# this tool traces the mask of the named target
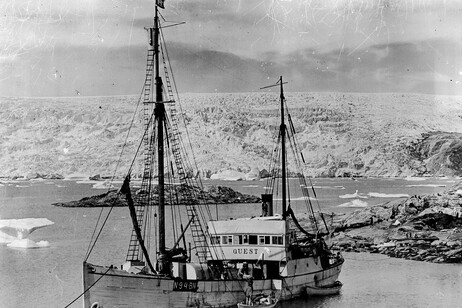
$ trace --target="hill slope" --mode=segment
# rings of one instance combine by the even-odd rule
[[[462,175],[462,97],[409,94],[295,93],[287,93],[286,97],[301,150],[307,163],[306,172],[318,176],[344,176],[355,175],[378,176],[439,175]],[[36,173],[69,175],[74,173],[112,175],[117,164],[136,105],[136,97],[116,97],[40,98],[0,98],[0,176],[19,176]],[[248,172],[253,168],[263,169],[268,167],[278,126],[278,95],[274,93],[242,93],[238,94],[191,94],[182,96],[182,106],[185,120],[188,124],[188,132],[199,168],[209,175],[218,171],[228,169]],[[129,163],[139,141],[134,137],[142,134],[142,118],[137,115],[121,161]],[[122,175],[127,169],[121,168],[117,175]]]

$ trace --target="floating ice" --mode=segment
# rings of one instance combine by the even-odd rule
[[[368,197],[362,194],[359,194],[357,189],[356,192],[354,194],[350,194],[340,195],[339,198],[346,199],[354,199],[361,198],[363,199],[368,198]]]
[[[114,188],[114,185],[110,182],[112,181],[107,180],[103,182],[101,182],[96,183],[91,187],[94,189],[110,189]]]
[[[345,187],[343,186],[322,186],[314,185],[313,187],[316,189],[345,189]]]
[[[356,199],[349,202],[338,205],[340,207],[367,207],[369,204],[367,202],[357,199]]]
[[[417,177],[406,177],[405,180],[408,181],[425,181],[426,179],[427,178]]]
[[[421,184],[419,185],[416,184],[412,185],[406,185],[406,187],[446,187],[446,185],[442,184]]]
[[[48,241],[41,241],[37,242],[37,243],[31,240],[26,238],[27,239],[19,239],[15,240],[8,244],[7,243],[7,247],[16,248],[22,248],[26,249],[35,248],[42,248],[49,247],[50,245]]]
[[[405,194],[388,194],[372,192],[370,192],[369,191],[368,196],[375,198],[409,198],[410,196],[411,195]]]
[[[65,176],[64,180],[69,181],[79,181],[88,180],[90,176],[86,174],[72,174]]]
[[[0,219],[0,243],[5,244],[9,247],[26,248],[31,248],[48,247],[49,243],[46,241],[40,241],[36,243],[27,238],[29,234],[38,229],[54,224],[55,223],[45,218],[26,218],[22,219]]]
[[[309,199],[310,200],[318,200],[314,197],[309,197],[301,196],[303,197],[291,198],[290,199],[290,200],[295,201],[301,201]],[[274,198],[273,200],[281,201],[283,199],[281,198]]]

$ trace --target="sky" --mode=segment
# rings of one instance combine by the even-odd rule
[[[321,92],[391,92],[462,95],[462,1],[456,0],[165,0],[165,9],[161,10],[163,27],[179,22],[185,24],[162,29],[179,92],[252,92],[277,81],[280,75],[287,81],[286,91]],[[147,36],[144,27],[152,25],[155,2],[142,0],[0,0],[0,96],[70,96],[133,95],[141,92],[145,75]]]

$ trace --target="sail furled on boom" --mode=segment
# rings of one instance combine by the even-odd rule
[[[131,194],[130,185],[129,187],[130,179],[130,175],[127,175],[124,181],[120,190],[120,193],[125,195],[128,205],[132,221],[133,227],[136,233],[137,239],[141,248],[146,261],[148,265],[152,272],[156,272],[152,264],[147,250],[145,246],[143,237],[142,236],[140,227],[138,223],[136,210],[134,204]]]

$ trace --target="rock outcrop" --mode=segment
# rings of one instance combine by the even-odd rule
[[[442,193],[431,195],[415,196],[403,200],[399,200],[355,211],[347,215],[338,215],[331,227],[333,231],[332,242],[335,249],[360,252],[365,251],[385,254],[389,256],[414,260],[441,263],[462,263],[462,182]]]
[[[240,193],[230,188],[221,186],[212,186],[207,189],[209,190],[201,191],[197,188],[177,187],[175,189],[178,193],[180,205],[182,202],[199,203],[198,199],[190,200],[184,199],[181,190],[192,189],[194,190],[193,195],[197,196],[209,204],[249,203],[261,203],[261,198],[254,196]],[[62,202],[53,204],[54,206],[67,207],[113,207],[127,206],[125,197],[120,195],[115,189],[102,194],[94,196],[86,197],[76,201]],[[152,193],[152,197],[155,203],[158,197],[156,189]],[[132,194],[139,194],[144,192],[138,190],[132,190]],[[169,204],[168,197],[165,203]],[[169,193],[167,190],[167,196]]]

